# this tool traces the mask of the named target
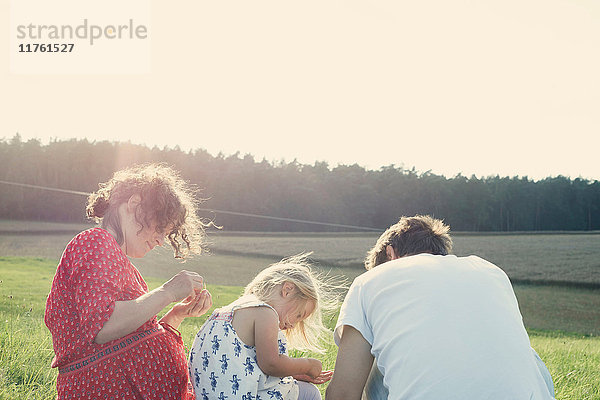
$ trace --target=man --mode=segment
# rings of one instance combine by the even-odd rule
[[[429,216],[404,217],[383,233],[365,260],[367,272],[355,279],[343,303],[334,334],[339,347],[334,375],[326,393],[326,400],[347,399],[360,399],[364,389],[366,398],[375,399],[553,399],[552,380],[545,366],[531,347],[511,284],[504,272],[494,265],[476,256],[458,257],[449,254],[452,246],[448,225]]]

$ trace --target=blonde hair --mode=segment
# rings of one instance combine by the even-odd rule
[[[115,172],[112,178],[106,182],[99,184],[99,190],[89,196],[86,211],[87,217],[93,219],[98,223],[102,223],[103,228],[111,227],[117,235],[117,241],[121,246],[124,240],[121,223],[117,210],[120,204],[127,202],[132,195],[139,195],[141,200],[135,211],[135,219],[142,229],[153,221],[157,224],[157,230],[163,231],[168,228],[167,236],[172,247],[176,258],[184,258],[191,253],[201,254],[205,235],[204,228],[209,225],[203,222],[197,215],[197,202],[192,191],[191,186],[180,177],[178,172],[163,163],[153,163],[134,166]]]
[[[313,271],[307,257],[312,253],[304,253],[283,259],[279,262],[271,265],[259,273],[245,288],[245,295],[252,294],[262,301],[268,302],[275,297],[278,292],[286,282],[292,283],[297,288],[295,295],[297,299],[314,302],[315,306],[314,311],[304,320],[300,321],[291,329],[286,330],[285,334],[290,347],[302,351],[312,351],[321,353],[325,351],[320,342],[332,332],[323,325],[323,315],[335,311],[339,302],[336,294],[341,286],[333,284],[331,280]]]

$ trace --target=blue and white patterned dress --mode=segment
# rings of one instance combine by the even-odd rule
[[[291,377],[282,378],[266,375],[258,366],[255,347],[244,344],[238,336],[231,324],[235,311],[243,308],[264,306],[273,308],[252,295],[248,295],[241,298],[227,306],[215,310],[198,332],[191,349],[188,363],[190,378],[194,388],[196,399],[201,400],[215,399],[222,400],[297,400],[299,390],[296,381]],[[279,330],[278,338],[280,354],[287,354],[285,335]]]

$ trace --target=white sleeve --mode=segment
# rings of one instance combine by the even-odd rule
[[[367,320],[363,287],[361,283],[355,280],[351,286],[343,302],[334,332],[334,340],[337,346],[341,338],[343,327],[345,325],[351,326],[359,331],[368,343],[372,345],[373,339],[372,331],[370,325]]]

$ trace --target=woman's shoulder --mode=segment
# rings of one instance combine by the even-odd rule
[[[92,227],[81,232],[76,235],[73,240],[107,240],[113,236],[106,230],[100,227]]]
[[[122,250],[114,238],[109,232],[102,228],[94,227],[81,232],[72,239],[66,247],[64,252],[63,257],[72,260],[94,258],[121,258]]]
[[[96,273],[101,270],[115,274],[125,271],[130,262],[124,254],[120,247],[110,233],[104,229],[95,227],[88,229],[77,234],[67,245],[62,255],[57,268],[57,276],[66,279],[80,279],[90,273]]]
[[[95,246],[96,248],[99,246],[111,246],[117,243],[116,241],[110,233],[106,230],[102,228],[98,227],[94,227],[81,232],[74,237],[69,243],[68,247],[86,247]]]

